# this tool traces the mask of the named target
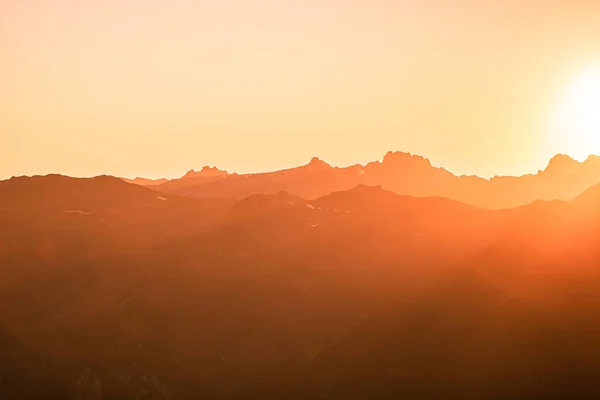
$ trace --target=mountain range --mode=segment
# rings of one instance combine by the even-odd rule
[[[381,161],[346,167],[334,167],[314,157],[307,165],[268,173],[242,174],[229,174],[214,167],[206,167],[200,171],[189,171],[183,178],[166,181],[132,181],[135,183],[153,187],[160,191],[194,197],[230,198],[241,199],[254,194],[264,193],[273,194],[282,191],[309,199],[314,199],[335,191],[350,189],[360,184],[379,186],[399,194],[420,197],[437,196],[455,200],[478,207],[493,209],[511,208],[530,203],[536,200],[571,200],[589,187],[600,182],[600,156],[591,156],[583,162],[579,162],[566,155],[557,155],[551,159],[546,168],[533,174],[516,177],[508,176],[498,176],[488,179],[472,176],[457,176],[446,170],[432,165],[428,159],[402,152],[388,152]]]
[[[186,180],[208,179],[204,185],[222,188],[209,196],[174,194],[184,179],[148,188],[108,176],[80,179],[56,175],[14,178],[0,182],[0,352],[0,394],[1,398],[146,399],[386,399],[407,398],[430,399],[597,399],[600,368],[600,251],[597,246],[600,223],[600,185],[592,185],[570,200],[535,201],[512,209],[493,210],[438,196],[403,196],[380,185],[354,184],[355,175],[384,176],[389,166],[420,161],[426,171],[461,180],[444,171],[415,156],[390,154],[380,163],[336,169],[316,159],[306,166],[273,174],[277,177],[215,174]],[[578,170],[582,166],[558,156],[546,170],[530,179],[562,176],[569,165]],[[230,194],[253,190],[254,181],[275,182],[286,174],[285,189],[265,183],[265,191],[238,198]],[[319,196],[320,189],[336,183],[336,190]]]

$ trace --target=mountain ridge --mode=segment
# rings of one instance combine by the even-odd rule
[[[512,208],[538,200],[570,200],[600,181],[600,157],[591,156],[582,163],[566,155],[557,155],[552,158],[545,169],[533,174],[518,176],[495,176],[488,179],[475,176],[462,175],[458,176],[441,167],[433,166],[428,158],[403,152],[387,152],[381,161],[376,161],[344,167],[335,167],[315,157],[307,164],[298,167],[269,172],[223,176],[219,179],[200,178],[177,179],[154,187],[159,190],[192,197],[227,197],[240,199],[258,193],[276,193],[282,190],[307,199],[315,199],[336,191],[350,189],[360,184],[379,186],[399,194],[420,197],[443,197],[479,207],[493,209]]]
[[[433,165],[428,158],[420,155],[402,151],[388,151],[381,160],[368,161],[364,164],[358,163],[347,165],[333,165],[324,161],[318,157],[312,157],[307,164],[275,170],[243,173],[230,173],[215,166],[205,166],[198,170],[191,169],[178,178],[159,178],[155,179],[140,177],[132,178],[120,178],[130,183],[134,183],[142,185],[162,184],[168,181],[174,181],[179,179],[211,176],[240,175],[250,175],[271,174],[276,172],[293,170],[297,168],[317,165],[321,165],[334,169],[357,169],[384,163],[398,157],[410,158],[415,161],[427,166],[447,172],[458,178],[477,178],[482,180],[491,181],[495,179],[508,178],[515,178],[538,175],[551,169],[560,164],[564,165],[569,164],[576,165],[589,164],[593,163],[600,164],[600,155],[591,154],[583,161],[579,161],[567,154],[559,153],[550,158],[544,169],[519,175],[494,175],[489,177],[485,177],[474,174],[458,174],[454,173],[442,166]]]
[[[245,174],[229,173],[216,167],[205,166],[200,171],[190,170],[182,178],[169,180],[121,179],[129,183],[147,187],[161,192],[197,198],[227,198],[240,200],[255,194],[275,194],[282,191],[309,200],[319,198],[333,192],[351,189],[361,184],[378,186],[401,195],[420,197],[443,197],[481,208],[494,209],[512,208],[528,204],[537,200],[571,200],[592,186],[600,182],[600,156],[591,155],[584,161],[578,161],[567,155],[558,154],[551,158],[546,167],[536,173],[517,176],[496,176],[484,178],[473,175],[456,175],[441,167],[434,166],[427,158],[405,152],[390,152],[385,154],[382,160],[342,167],[334,166],[314,156],[306,165],[276,171]]]

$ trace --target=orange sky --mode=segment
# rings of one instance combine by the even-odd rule
[[[14,175],[60,173],[77,176],[108,174],[123,176],[173,177],[208,164],[239,172],[269,170],[302,164],[315,155],[333,164],[344,165],[380,159],[387,150],[401,150],[420,154],[458,174],[521,174],[542,168],[553,154],[566,151],[560,138],[554,141],[547,128],[562,91],[579,71],[600,59],[600,3],[592,1],[517,1],[289,0],[102,0],[0,0],[0,179]]]

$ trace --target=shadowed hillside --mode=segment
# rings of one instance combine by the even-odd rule
[[[166,194],[106,177],[87,179],[47,176],[0,181],[0,232],[3,244],[0,253],[0,348],[4,353],[0,386],[9,395],[39,392],[38,399],[51,394],[63,398],[93,393],[94,398],[211,399],[288,399],[419,398],[512,399],[595,398],[600,344],[597,340],[600,284],[600,253],[596,247],[600,217],[597,185],[570,202],[537,202],[510,210],[492,211],[437,197],[420,198],[401,196],[380,187],[361,185],[311,200],[283,192],[254,195],[239,201],[189,198]]]

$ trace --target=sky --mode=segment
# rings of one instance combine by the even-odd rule
[[[581,152],[600,153],[600,146],[579,145],[554,129],[552,122],[570,84],[584,69],[600,67],[600,3],[591,1],[483,0],[428,1],[382,0],[103,0],[0,0],[0,180],[16,175],[59,173],[74,176],[112,175],[128,177],[175,177],[208,164],[236,172],[268,171],[304,164],[315,156],[337,166],[379,160],[390,149],[422,155],[456,174],[515,175],[538,171],[557,153]]]

